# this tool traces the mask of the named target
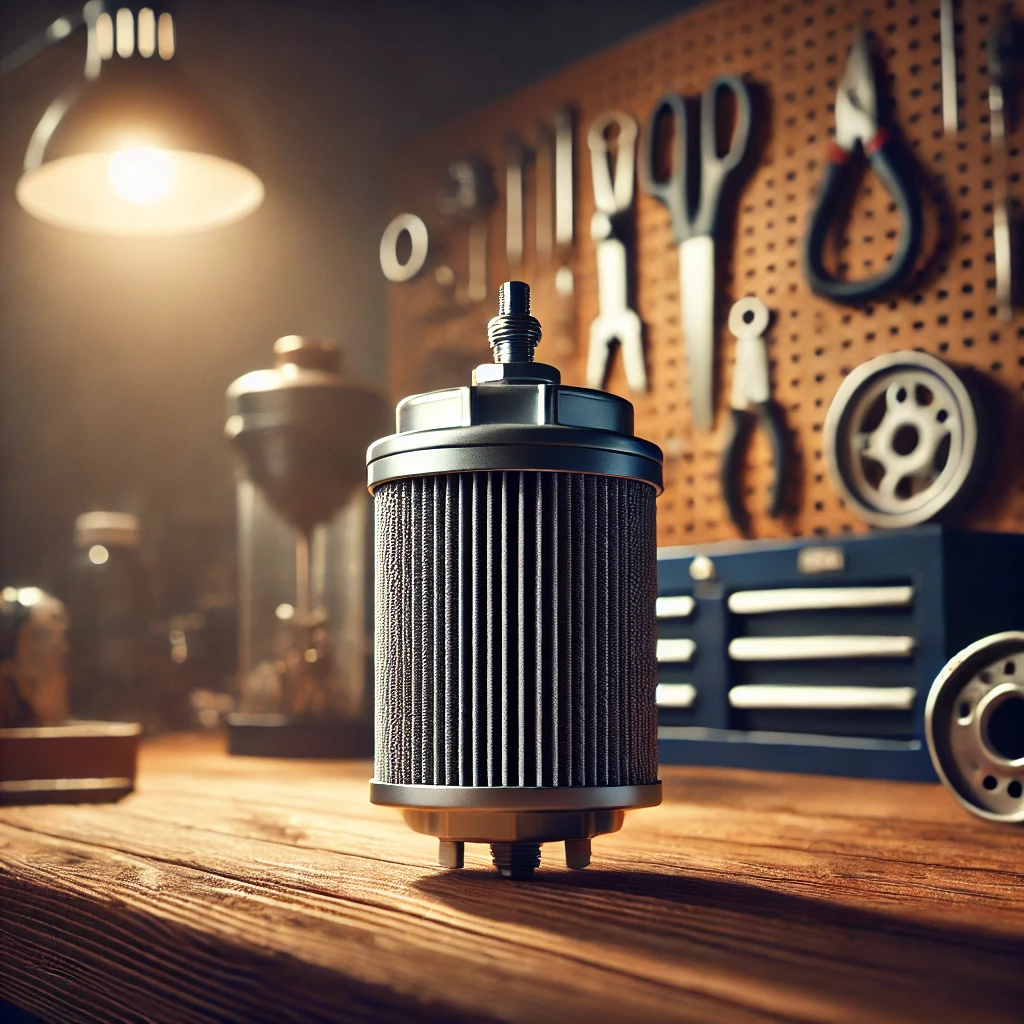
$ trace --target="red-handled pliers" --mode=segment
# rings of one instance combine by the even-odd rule
[[[813,292],[844,304],[856,304],[873,300],[895,291],[912,272],[920,248],[922,235],[922,214],[919,196],[908,174],[905,157],[889,134],[878,123],[878,97],[866,35],[861,29],[850,51],[843,75],[838,84],[835,106],[835,137],[829,151],[829,160],[812,215],[805,246],[805,272]],[[858,143],[899,210],[900,232],[895,251],[883,270],[867,279],[846,280],[835,277],[823,265],[823,252],[834,219],[853,185],[852,156]]]

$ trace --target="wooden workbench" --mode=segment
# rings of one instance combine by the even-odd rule
[[[622,833],[596,840],[593,866],[580,874],[565,871],[556,847],[531,883],[503,882],[489,867],[483,847],[467,847],[467,870],[448,873],[435,867],[436,842],[409,832],[396,813],[367,804],[368,763],[294,763],[226,758],[215,738],[183,737],[154,742],[143,750],[138,792],[115,806],[6,808],[0,811],[0,995],[51,1021],[307,1021],[316,1020],[703,1021],[1022,1021],[1024,1009],[1024,831],[971,819],[941,787],[703,769],[664,768],[665,805],[629,815]]]

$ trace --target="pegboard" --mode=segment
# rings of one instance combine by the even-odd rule
[[[669,90],[694,98],[720,73],[741,75],[754,93],[756,162],[732,201],[736,216],[716,241],[719,252],[716,329],[716,427],[710,434],[691,431],[676,249],[666,209],[636,189],[635,306],[644,324],[650,392],[631,395],[616,353],[607,389],[634,401],[637,433],[659,444],[665,452],[665,492],[658,504],[658,540],[661,545],[699,543],[738,537],[722,503],[718,467],[736,344],[725,327],[729,306],[740,295],[757,294],[774,314],[767,336],[775,398],[785,411],[793,459],[784,518],[772,520],[765,513],[772,468],[769,446],[759,432],[748,454],[745,483],[753,537],[823,534],[866,530],[830,486],[823,454],[823,421],[841,379],[862,361],[892,350],[919,349],[984,375],[1000,442],[998,471],[961,524],[980,529],[1024,532],[1024,309],[1008,325],[997,320],[992,232],[993,168],[989,141],[987,39],[996,0],[959,0],[955,9],[960,133],[946,137],[942,127],[938,1],[918,0],[732,2],[725,0],[676,18],[416,141],[397,157],[391,179],[392,212],[415,211],[430,227],[431,257],[424,271],[410,283],[389,285],[391,384],[394,396],[467,383],[472,366],[489,359],[485,330],[495,299],[460,308],[438,289],[432,270],[446,260],[465,282],[468,261],[465,227],[453,228],[436,213],[443,170],[451,159],[482,156],[493,168],[498,197],[488,219],[490,295],[510,273],[505,261],[504,137],[514,130],[532,145],[537,123],[563,104],[575,110],[575,309],[571,332],[552,339],[555,263],[538,258],[534,236],[534,173],[527,169],[524,266],[514,275],[532,284],[535,312],[547,330],[536,358],[558,365],[567,384],[583,384],[589,323],[597,312],[597,274],[589,226],[594,207],[586,133],[595,116],[609,109],[624,110],[643,126],[656,101]],[[889,117],[916,161],[927,226],[921,258],[910,287],[892,300],[852,310],[811,295],[801,270],[803,239],[833,128],[834,92],[857,28],[866,26],[888,75]],[[870,170],[861,181],[837,259],[854,278],[877,271],[891,250],[899,224],[894,206]],[[1020,126],[1009,135],[1010,195],[1021,193]]]

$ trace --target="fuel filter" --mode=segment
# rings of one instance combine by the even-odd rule
[[[504,878],[528,878],[539,864],[542,843],[564,842],[567,866],[582,869],[590,862],[592,836],[618,831],[627,809],[659,804],[656,704],[656,568],[655,499],[662,489],[662,451],[633,434],[633,405],[609,393],[562,385],[558,369],[533,360],[542,328],[530,312],[529,286],[509,281],[500,289],[498,314],[487,326],[494,362],[477,367],[471,385],[407,397],[397,406],[397,432],[373,443],[367,453],[368,485],[374,500],[376,560],[376,730],[371,802],[400,808],[410,828],[439,838],[442,866],[462,867],[465,842],[489,843],[494,864]]]

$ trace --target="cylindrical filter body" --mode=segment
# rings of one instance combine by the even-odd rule
[[[373,444],[368,453],[368,478],[375,505],[376,585],[376,754],[371,799],[403,808],[410,826],[442,839],[442,864],[460,865],[464,841],[490,842],[499,871],[515,878],[530,874],[543,841],[565,841],[572,866],[585,866],[590,837],[619,828],[625,809],[659,802],[655,691],[656,495],[661,491],[661,452],[632,433],[632,405],[610,394],[561,385],[557,369],[529,361],[540,332],[536,319],[514,310],[493,320],[489,331],[497,354],[518,360],[478,368],[471,386],[409,397],[398,406],[398,432]]]
[[[377,565],[383,577],[406,585],[380,587],[377,597],[378,640],[376,780],[397,785],[492,786],[615,786],[657,782],[656,728],[651,657],[655,640],[653,619],[645,610],[656,598],[653,486],[634,480],[571,472],[483,471],[401,479],[382,484],[375,492]]]

